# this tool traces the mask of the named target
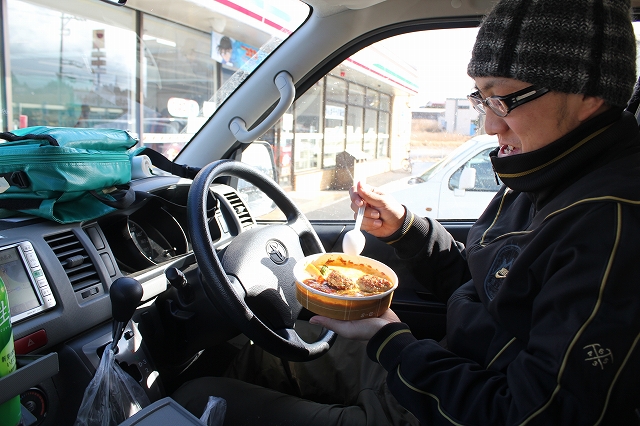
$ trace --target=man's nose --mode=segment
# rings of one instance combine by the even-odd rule
[[[488,107],[485,116],[485,121],[484,125],[486,133],[490,135],[494,135],[506,132],[509,128],[505,121],[503,117],[498,116],[491,110]]]

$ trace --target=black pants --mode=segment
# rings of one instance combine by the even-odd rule
[[[287,362],[273,356],[248,342],[222,378],[210,377],[195,379],[185,384],[173,394],[173,398],[196,416],[200,417],[210,395],[223,398],[228,402],[224,425],[235,426],[249,425],[324,426],[336,425],[353,426],[419,425],[418,421],[395,400],[386,386],[386,371],[379,365],[368,359],[365,352],[365,343],[339,338],[328,353],[313,361],[301,363]],[[318,335],[318,328],[300,320],[295,326],[300,336],[307,339]]]

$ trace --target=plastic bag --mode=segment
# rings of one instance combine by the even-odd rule
[[[148,405],[150,401],[143,388],[115,362],[115,356],[113,350],[109,344],[105,350],[95,375],[87,387],[76,419],[75,426],[116,426]]]
[[[227,404],[225,399],[219,397],[209,396],[208,402],[203,414],[199,420],[208,426],[222,426],[224,422],[224,418],[226,413],[226,408]]]

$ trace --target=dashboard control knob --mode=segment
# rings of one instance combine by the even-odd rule
[[[182,271],[174,267],[169,267],[165,272],[167,279],[172,286],[178,289],[186,288],[187,284],[187,280],[186,277]]]
[[[171,286],[177,289],[183,302],[189,303],[193,300],[194,296],[193,289],[190,287],[189,282],[185,274],[179,269],[174,267],[170,267],[165,271],[165,275]]]

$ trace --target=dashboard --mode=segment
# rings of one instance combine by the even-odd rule
[[[0,277],[7,279],[13,329],[16,339],[37,329],[43,328],[47,336],[46,346],[61,342],[79,328],[86,328],[89,323],[109,318],[111,314],[100,308],[113,280],[122,276],[130,276],[139,280],[144,290],[143,301],[148,300],[168,288],[164,272],[169,267],[194,263],[187,228],[187,202],[190,180],[172,177],[154,177],[133,182],[137,200],[131,208],[114,212],[93,222],[64,225],[32,217],[19,217],[0,220]],[[208,210],[209,233],[216,248],[221,248],[240,232],[255,225],[254,220],[239,194],[231,187],[215,183],[211,188],[211,197]],[[73,319],[80,311],[83,319],[80,324]]]
[[[0,219],[0,276],[7,286],[16,354],[25,357],[55,353],[61,358],[56,367],[63,369],[71,368],[77,380],[79,374],[88,382],[99,362],[101,352],[111,339],[112,316],[109,288],[117,278],[134,277],[143,287],[142,308],[162,294],[174,294],[166,304],[180,299],[167,276],[167,270],[180,271],[197,270],[196,260],[191,248],[187,217],[188,195],[191,181],[173,176],[157,176],[132,181],[137,201],[130,207],[89,222],[70,224],[62,224],[27,216]],[[230,186],[215,183],[211,187],[207,210],[208,233],[216,249],[222,250],[239,232],[257,225],[240,194]],[[85,386],[63,381],[67,379],[48,379],[50,385],[14,389],[38,408],[33,412],[40,413],[38,424],[71,424],[78,407],[65,414],[64,405],[55,402],[69,397],[78,404]],[[133,375],[149,385],[147,391],[153,397],[161,396],[162,390],[148,348],[140,343],[140,335],[143,321],[132,321],[125,332],[119,359],[123,368],[134,367]],[[219,339],[226,339],[234,331],[223,331]],[[63,411],[57,415],[46,410],[44,406]]]

